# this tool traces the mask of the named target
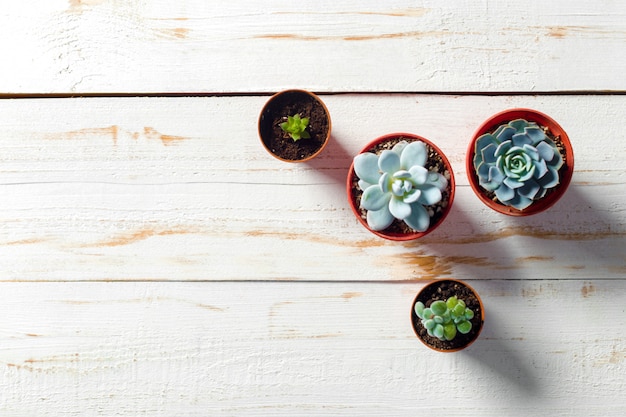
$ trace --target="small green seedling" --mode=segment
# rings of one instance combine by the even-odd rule
[[[284,131],[288,133],[291,138],[295,141],[297,141],[303,138],[305,139],[310,138],[310,134],[306,130],[309,123],[309,117],[301,118],[300,114],[296,114],[293,116],[288,116],[287,122],[280,123],[280,126]]]
[[[474,312],[466,306],[465,302],[454,296],[445,301],[439,300],[433,302],[428,309],[420,300],[416,303],[414,308],[416,314],[421,320],[422,325],[426,328],[429,335],[437,338],[443,341],[451,341],[457,335],[457,331],[462,334],[468,334],[472,327],[471,320],[474,316]]]

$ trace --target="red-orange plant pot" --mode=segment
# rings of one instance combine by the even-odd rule
[[[420,141],[425,144],[429,155],[428,160],[425,166],[430,171],[436,171],[445,177],[448,184],[442,192],[442,198],[440,202],[432,206],[426,206],[430,211],[430,223],[426,231],[419,231],[412,229],[401,220],[396,219],[390,226],[383,230],[377,231],[369,227],[367,220],[367,212],[361,207],[360,200],[363,193],[358,184],[359,179],[356,174],[353,161],[348,171],[346,186],[348,201],[355,216],[362,225],[371,232],[380,237],[395,241],[406,241],[418,239],[428,234],[434,230],[444,221],[451,209],[455,194],[455,182],[452,168],[446,156],[438,147],[428,140],[418,135],[407,133],[392,133],[380,137],[372,141],[363,148],[360,153],[371,152],[377,155],[385,149],[390,149],[395,144],[403,140],[409,142]]]
[[[263,107],[258,120],[258,132],[262,145],[271,155],[284,162],[305,162],[311,160],[321,153],[326,146],[330,138],[332,124],[329,111],[323,101],[315,94],[305,90],[291,89],[274,94]],[[310,137],[295,140],[281,128],[281,124],[287,121],[288,117],[298,114],[302,118],[308,118],[309,122],[306,130]]]
[[[477,292],[465,282],[454,279],[442,279],[433,281],[428,284],[418,292],[411,305],[411,323],[414,331],[419,340],[425,345],[431,349],[441,352],[455,352],[466,348],[472,344],[479,336],[483,327],[485,316],[485,310],[481,299]],[[429,335],[427,329],[422,325],[421,320],[417,315],[415,311],[415,305],[420,300],[426,307],[430,307],[432,303],[437,300],[445,301],[451,296],[455,296],[466,303],[466,307],[470,309],[474,314],[473,318],[469,320],[472,324],[471,329],[467,334],[458,333],[452,340],[441,340],[436,337]]]
[[[515,108],[498,113],[487,120],[477,129],[467,149],[466,162],[466,169],[470,185],[477,197],[486,205],[497,212],[513,216],[526,216],[542,212],[555,204],[563,196],[569,185],[574,171],[574,157],[572,145],[566,132],[555,120],[545,114],[531,109]],[[556,145],[563,161],[563,165],[558,169],[559,183],[553,188],[549,189],[543,197],[533,200],[529,206],[523,209],[518,209],[500,202],[493,192],[489,191],[481,185],[474,164],[474,157],[476,153],[476,142],[483,134],[491,134],[500,126],[518,119],[523,119],[527,121],[536,123]]]

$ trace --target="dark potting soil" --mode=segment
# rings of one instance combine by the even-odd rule
[[[329,118],[323,106],[310,95],[299,92],[288,92],[276,97],[270,104],[269,102],[260,118],[260,134],[265,145],[272,153],[286,160],[302,160],[316,153],[323,145],[330,128]],[[309,123],[307,130],[312,137],[295,141],[280,127],[281,123],[286,122],[288,117],[298,114],[302,118],[309,117]]]
[[[465,334],[458,333],[452,341],[442,341],[435,337],[428,335],[427,331],[422,325],[419,318],[415,313],[412,305],[412,324],[418,336],[429,345],[437,349],[446,350],[454,350],[465,346],[472,342],[478,335],[483,324],[482,319],[482,313],[480,303],[476,295],[471,289],[459,282],[447,280],[436,281],[433,285],[427,286],[416,301],[421,301],[428,308],[435,300],[446,300],[452,296],[457,296],[457,298],[463,300],[466,304],[474,313],[473,319],[471,320],[472,328],[469,333]]]
[[[424,167],[430,171],[438,172],[448,180],[448,185],[442,193],[442,198],[440,202],[429,206],[425,206],[430,216],[430,229],[442,218],[445,213],[449,203],[450,191],[450,174],[442,158],[432,147],[425,143],[428,153],[428,161]],[[355,205],[359,210],[361,217],[366,223],[367,211],[361,208],[360,202],[363,192],[358,185],[358,179],[355,174],[351,187],[352,197]],[[389,233],[408,234],[418,232],[408,226],[403,220],[394,219],[393,223],[382,232]],[[393,148],[394,145],[401,141],[411,142],[417,140],[413,138],[398,137],[381,143],[366,151],[378,154],[384,150]]]

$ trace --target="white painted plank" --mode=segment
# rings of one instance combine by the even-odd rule
[[[451,416],[623,416],[626,410],[624,365],[626,345],[621,331],[626,325],[621,296],[626,289],[624,280],[558,281],[470,281],[481,294],[488,315],[480,338],[464,352],[443,354],[430,351],[415,338],[408,318],[412,300],[422,284],[312,283],[1,283],[0,413],[6,417],[54,416],[139,415],[162,416],[296,416],[413,416],[443,412]]]
[[[3,62],[0,80],[1,94],[135,92],[271,92],[294,86],[328,92],[372,91],[449,92],[504,91],[625,90],[626,54],[625,0],[491,1],[415,1],[397,0],[381,2],[377,0],[300,3],[279,0],[267,1],[234,0],[227,2],[208,2],[200,0],[159,1],[79,0],[37,0],[25,2],[2,0],[0,8],[0,47]]]
[[[333,141],[319,159],[309,164],[284,164],[264,152],[256,135],[256,117],[267,97],[42,99],[44,100],[0,100],[0,189],[4,199],[0,207],[0,280],[407,280],[451,276],[491,278],[624,278],[626,138],[615,122],[626,112],[626,96],[471,97],[415,95],[331,95],[323,97],[333,116]],[[343,184],[352,156],[372,138],[393,131],[412,131],[435,141],[451,159],[458,183],[453,211],[441,228],[416,243],[397,244],[379,239],[359,225],[349,209]],[[488,210],[471,192],[464,169],[465,150],[475,128],[492,113],[514,106],[532,107],[552,115],[568,131],[575,150],[576,166],[572,186],[552,210],[527,219],[511,218]]]

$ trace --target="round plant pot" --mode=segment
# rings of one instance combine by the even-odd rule
[[[396,143],[403,140],[409,142],[420,141],[425,143],[429,151],[429,159],[425,167],[431,171],[435,170],[445,176],[448,183],[442,194],[441,203],[426,207],[432,211],[429,228],[424,231],[417,231],[409,227],[402,221],[397,219],[386,229],[377,231],[370,228],[366,219],[367,212],[360,207],[360,200],[363,192],[358,185],[358,180],[354,168],[354,161],[351,165],[348,173],[346,186],[349,204],[355,216],[362,225],[371,232],[380,237],[395,241],[406,241],[421,238],[437,228],[447,216],[451,209],[455,193],[455,182],[452,168],[447,158],[441,150],[430,141],[420,136],[408,133],[392,133],[380,137],[372,141],[363,148],[360,153],[369,152],[378,154],[385,149],[389,149]]]
[[[318,96],[310,91],[293,89],[280,92],[272,96],[264,106],[260,114],[258,124],[258,131],[262,144],[269,153],[281,161],[290,162],[305,162],[317,156],[322,151],[329,141],[331,130],[331,121],[329,112],[326,106]],[[302,138],[296,141],[289,136],[281,127],[281,123],[286,122],[288,117],[299,114],[301,118],[309,118],[309,123],[307,128],[310,138]]]
[[[495,211],[512,216],[526,216],[538,213],[548,209],[560,199],[567,189],[570,183],[574,168],[574,159],[573,150],[568,135],[558,123],[550,117],[540,112],[531,109],[515,108],[498,113],[487,120],[477,129],[468,147],[466,158],[466,169],[470,185],[474,192],[483,203]],[[474,167],[475,144],[478,138],[487,133],[493,133],[499,126],[517,119],[523,119],[529,122],[534,122],[545,130],[546,135],[555,142],[564,162],[559,171],[559,184],[552,188],[541,198],[533,201],[531,205],[522,210],[502,203],[491,193],[482,187],[479,183],[479,179]]]
[[[436,351],[443,352],[454,352],[464,349],[473,343],[478,337],[483,327],[485,314],[483,303],[477,292],[467,284],[461,281],[453,279],[443,279],[434,281],[426,285],[417,295],[414,299],[411,305],[411,321],[413,329],[416,335],[421,342],[428,347]],[[420,300],[427,308],[431,305],[433,301],[439,299],[444,301],[452,296],[456,296],[460,299],[466,302],[466,306],[474,312],[474,317],[470,320],[472,327],[468,334],[463,334],[458,333],[451,341],[443,341],[433,336],[428,335],[427,331],[422,324],[414,309],[415,304]]]

